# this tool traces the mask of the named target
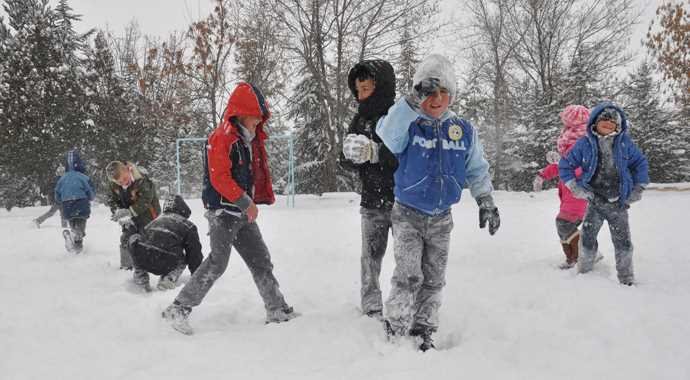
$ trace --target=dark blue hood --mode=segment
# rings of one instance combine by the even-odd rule
[[[612,102],[606,101],[599,104],[592,109],[588,122],[587,127],[587,134],[591,137],[595,137],[593,129],[598,116],[600,115],[605,108],[612,108],[616,110],[620,116],[621,123],[620,124],[620,129],[617,134],[622,134],[626,133],[628,128],[627,121],[625,114],[619,106]]]
[[[65,171],[77,171],[85,174],[85,166],[83,161],[81,160],[79,152],[75,148],[66,153],[65,162]]]

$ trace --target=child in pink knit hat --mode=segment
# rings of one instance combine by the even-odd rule
[[[564,263],[559,266],[560,269],[570,269],[576,264],[579,252],[578,246],[580,234],[578,227],[582,222],[589,202],[575,197],[560,179],[558,185],[558,193],[560,200],[560,211],[556,218],[556,227],[566,259]],[[557,141],[558,153],[554,152],[547,153],[547,161],[549,165],[539,171],[533,182],[533,188],[535,192],[542,190],[543,182],[558,177],[558,162],[561,157],[565,157],[578,139],[586,135],[586,127],[589,117],[589,111],[586,107],[579,105],[568,105],[560,114],[563,128]],[[579,178],[582,169],[577,169],[576,174]]]

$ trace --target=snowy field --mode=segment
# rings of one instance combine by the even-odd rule
[[[477,207],[466,191],[462,204],[454,209],[455,228],[453,232],[440,329],[435,338],[438,350],[420,354],[410,342],[386,343],[379,323],[359,314],[359,288],[360,220],[357,194],[328,194],[323,197],[297,197],[297,209],[287,209],[282,197],[274,207],[261,207],[259,222],[275,263],[275,272],[287,300],[303,316],[282,325],[264,325],[264,309],[246,266],[234,252],[228,270],[190,318],[196,335],[181,336],[161,320],[160,313],[180,290],[139,294],[132,292],[131,273],[119,270],[118,226],[109,220],[107,207],[97,205],[88,223],[84,254],[76,256],[64,252],[57,214],[37,230],[29,222],[47,208],[26,208],[0,212],[0,300],[0,379],[254,379],[690,379],[690,244],[687,239],[690,210],[690,191],[647,191],[642,202],[630,209],[637,285],[631,288],[617,284],[610,236],[605,225],[599,239],[605,259],[587,276],[556,269],[562,257],[553,222],[558,206],[555,190],[535,194],[498,192],[495,196],[502,216],[502,227],[494,238],[477,226]],[[207,226],[200,201],[194,199],[192,220],[199,225],[205,256],[208,252]],[[386,296],[394,263],[391,246],[384,262],[382,285]]]

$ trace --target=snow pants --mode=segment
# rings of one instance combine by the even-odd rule
[[[206,214],[209,224],[211,251],[180,292],[175,301],[182,306],[191,307],[199,305],[215,282],[225,271],[227,267],[232,247],[235,248],[248,267],[264,303],[267,313],[288,308],[283,296],[279,289],[279,284],[273,274],[273,266],[268,249],[265,244],[257,224],[248,222],[246,215],[240,217],[218,210],[209,210]]]
[[[393,208],[391,218],[393,227],[395,261],[396,265],[392,280],[392,289],[386,304],[385,317],[397,335],[407,334],[410,329],[418,327],[433,331],[438,328],[438,314],[441,303],[441,292],[445,284],[445,277],[449,248],[450,233],[453,227],[453,222],[450,210],[439,215],[430,216],[396,202]]]
[[[361,262],[361,305],[363,314],[383,310],[382,294],[381,293],[379,279],[381,271],[381,264],[386,250],[388,239],[388,233],[392,226],[390,210],[361,208],[360,212],[361,216],[362,243]]]
[[[629,224],[627,207],[621,207],[618,202],[608,202],[597,198],[589,203],[582,228],[580,256],[578,262],[578,273],[584,273],[592,270],[598,248],[597,236],[604,222],[607,221],[614,248],[617,274],[621,284],[634,281],[633,266],[633,248]]]

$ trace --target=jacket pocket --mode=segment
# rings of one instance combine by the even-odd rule
[[[429,175],[425,176],[419,180],[405,187],[403,187],[402,191],[404,192],[415,193],[425,189],[427,184],[429,181]]]

